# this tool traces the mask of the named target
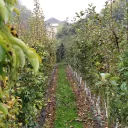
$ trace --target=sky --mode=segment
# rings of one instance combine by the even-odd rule
[[[79,12],[86,9],[87,7],[88,9],[88,4],[92,4],[91,3],[95,6],[96,6],[96,11],[99,12],[100,12],[101,8],[103,8],[105,4],[105,1],[108,1],[106,0],[39,0],[41,7],[43,10],[45,16],[45,20],[49,19],[49,18],[53,17],[61,21],[62,21],[66,20],[67,16],[69,19],[73,19],[73,16],[74,18],[76,12]],[[33,0],[21,0],[22,4],[23,4],[27,7],[32,10],[33,8]]]

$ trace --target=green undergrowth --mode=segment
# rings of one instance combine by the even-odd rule
[[[58,68],[59,68],[58,73],[57,89],[56,92],[56,114],[54,128],[69,128],[73,127],[74,128],[82,128],[82,123],[75,120],[78,118],[76,105],[75,102],[75,98],[71,88],[69,84],[67,79],[66,78],[66,74],[65,69],[66,67],[62,64],[60,64]]]

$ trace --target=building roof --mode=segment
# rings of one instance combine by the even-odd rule
[[[46,24],[55,24],[53,23],[57,24],[55,23],[60,23],[62,22],[57,19],[53,17],[52,17],[44,22],[46,22]]]

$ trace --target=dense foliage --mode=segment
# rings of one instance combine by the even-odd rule
[[[127,23],[126,19],[127,19],[126,1],[116,0],[118,1],[111,1],[105,3],[105,8],[99,14],[95,11],[95,7],[91,4],[85,11],[81,11],[80,14],[76,13],[76,19],[79,19],[75,23],[69,24],[66,23],[57,35],[58,40],[65,45],[66,49],[66,55],[67,61],[77,72],[81,74],[84,79],[86,80],[87,84],[91,89],[93,95],[101,97],[100,105],[102,110],[104,110],[106,117],[106,122],[108,123],[108,127],[119,126],[122,128],[126,127],[128,124],[128,101],[127,103],[128,95],[127,70],[128,65],[127,64],[127,59],[128,55],[127,53],[128,49],[127,42]]]
[[[35,7],[33,12],[30,17],[27,22],[26,20],[27,27],[25,30],[23,29],[20,35],[28,44],[30,46],[34,48],[41,57],[43,63],[40,66],[39,73],[35,75],[32,75],[34,74],[30,72],[31,68],[30,64],[28,62],[25,69],[26,70],[21,71],[21,75],[19,79],[18,84],[22,85],[22,88],[15,94],[20,97],[21,97],[22,101],[22,110],[18,117],[19,121],[23,123],[23,126],[31,127],[35,128],[38,124],[38,119],[37,115],[40,116],[41,109],[42,109],[45,104],[44,103],[44,94],[45,92],[48,79],[55,62],[54,44],[54,40],[47,37],[46,29],[45,28],[43,11],[41,10],[40,5],[38,1],[35,1]]]
[[[42,12],[40,8],[39,1],[35,0],[35,8],[32,14],[27,8],[23,8],[20,4],[17,6],[17,0],[0,0],[0,12],[1,10],[0,17],[0,128],[18,128],[22,126],[29,127],[33,128],[38,125],[38,117],[42,108],[44,105],[44,91],[47,84],[48,78],[53,66],[55,62],[55,58],[54,45],[53,47],[54,40],[48,38],[45,27],[44,22],[44,17]],[[18,6],[19,10],[14,7]],[[17,15],[22,12],[20,16]],[[26,13],[27,19],[25,16],[25,11]],[[14,14],[13,11],[18,14]],[[40,62],[44,62],[41,65]],[[40,68],[38,67],[40,63]],[[26,42],[27,44],[23,43]],[[12,26],[13,23],[13,28]],[[21,39],[18,38],[23,38]]]
[[[65,48],[63,44],[62,44],[57,48],[56,55],[57,62],[59,62],[64,59],[65,55]]]

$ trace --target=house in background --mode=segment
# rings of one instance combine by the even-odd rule
[[[58,29],[58,26],[64,22],[60,21],[57,19],[53,17],[45,21],[46,28],[48,36],[52,38],[55,37],[56,34]]]

